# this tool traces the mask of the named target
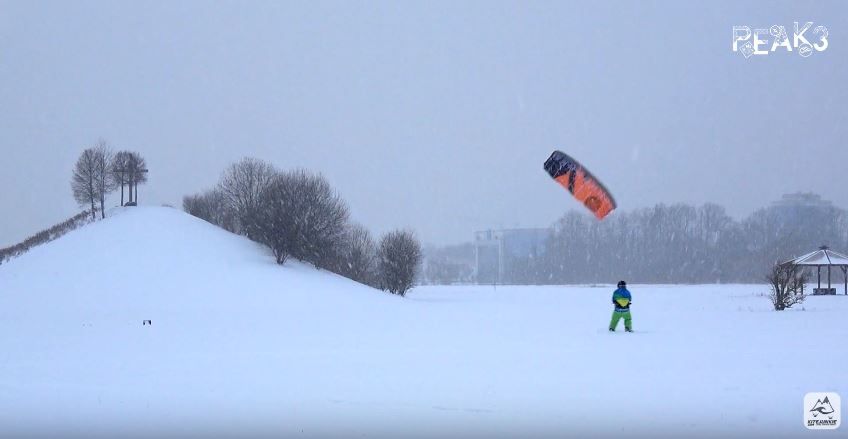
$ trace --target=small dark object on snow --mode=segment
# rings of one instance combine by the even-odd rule
[[[124,207],[130,207],[137,206],[137,203],[133,201],[132,202],[128,202],[124,204]]]
[[[143,326],[146,325],[151,325],[152,327],[152,320],[143,320]]]

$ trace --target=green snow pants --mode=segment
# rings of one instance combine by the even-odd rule
[[[609,328],[611,330],[616,330],[619,321],[622,317],[624,319],[624,323],[625,329],[629,330],[632,329],[632,318],[629,310],[624,312],[617,311],[613,311],[613,312]]]

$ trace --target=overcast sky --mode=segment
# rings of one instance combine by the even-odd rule
[[[283,168],[303,167],[325,174],[350,205],[354,218],[379,233],[394,227],[414,228],[425,242],[441,244],[470,240],[474,230],[494,227],[547,226],[569,209],[582,208],[545,174],[541,165],[553,149],[561,149],[583,162],[614,193],[620,208],[627,210],[663,202],[720,203],[739,218],[788,192],[813,191],[848,208],[848,2],[729,2],[697,7],[686,2],[331,2],[11,2],[0,0],[0,245],[8,245],[78,212],[68,182],[78,153],[102,137],[114,148],[140,151],[149,162],[149,183],[141,188],[140,203],[180,205],[182,196],[212,187],[226,165],[244,156],[256,156]],[[731,51],[733,25],[785,25],[791,36],[794,20],[828,27],[830,47],[807,58],[781,51],[749,59]]]

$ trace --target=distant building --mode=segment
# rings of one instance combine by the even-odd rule
[[[830,201],[823,200],[820,195],[813,193],[808,193],[798,192],[800,193],[784,194],[781,199],[772,203],[772,206],[778,208],[788,208],[792,209],[801,208],[813,208],[828,209],[834,206]]]
[[[475,233],[475,256],[476,266],[475,277],[478,284],[507,283],[513,281],[510,269],[512,262],[529,258],[534,258],[544,253],[545,249],[545,243],[552,231],[547,228],[526,228],[522,229],[508,229],[479,231]]]
[[[786,223],[790,224],[800,222],[803,218],[808,217],[817,213],[824,214],[829,214],[834,208],[833,204],[829,201],[822,199],[820,195],[813,193],[800,193],[784,194],[780,200],[771,203],[770,209],[778,213],[778,217]]]

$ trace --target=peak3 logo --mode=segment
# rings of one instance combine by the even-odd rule
[[[829,44],[828,39],[828,29],[821,25],[817,26],[808,34],[813,25],[813,22],[806,22],[803,26],[799,26],[799,22],[794,22],[793,35],[790,41],[786,28],[781,25],[773,25],[768,29],[757,28],[753,30],[748,26],[733,26],[733,33],[732,48],[733,52],[741,52],[746,59],[754,55],[767,55],[782,48],[790,54],[795,49],[801,57],[808,57],[815,51],[822,52],[826,50]],[[768,49],[770,39],[772,44]],[[809,35],[813,42],[808,39]]]

